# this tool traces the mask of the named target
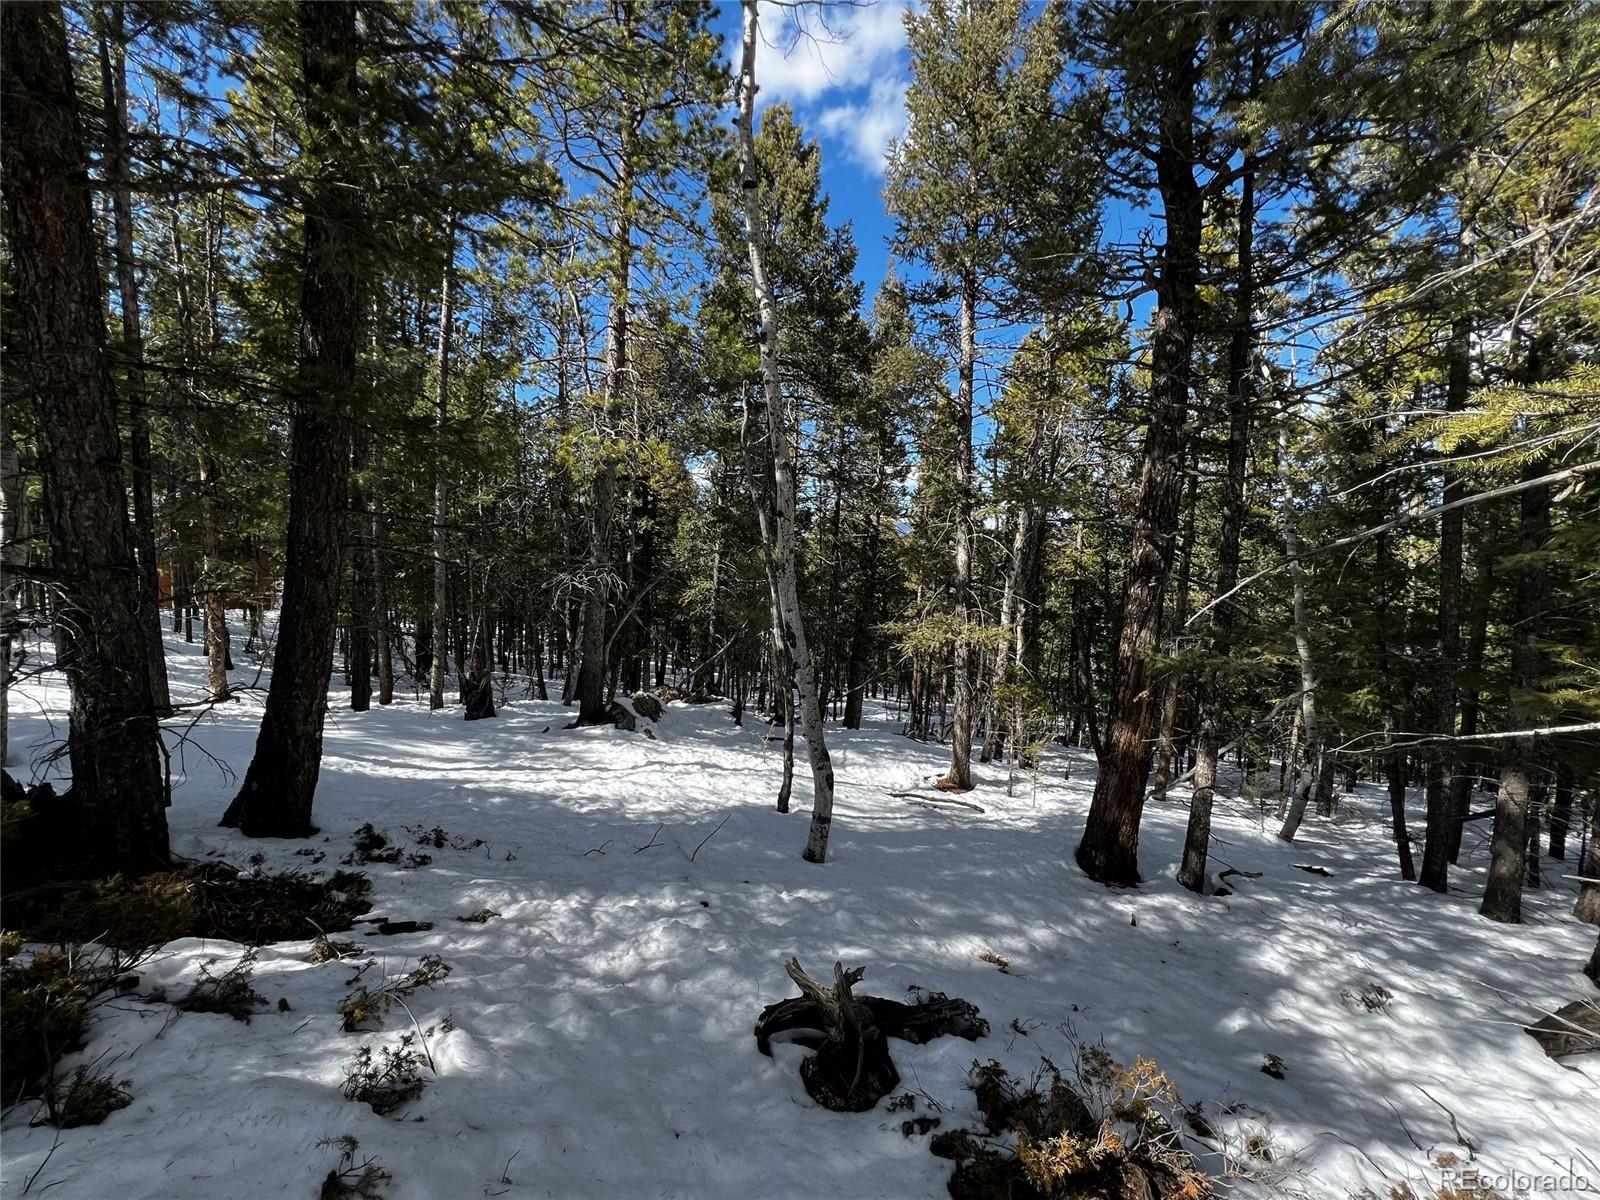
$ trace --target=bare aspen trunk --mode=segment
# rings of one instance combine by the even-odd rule
[[[1003,587],[1000,623],[1008,635],[997,646],[993,670],[985,736],[980,761],[990,762],[997,752],[1001,738],[1000,701],[1009,677],[1012,638],[1011,633],[1016,617],[1017,596],[1021,588],[1027,549],[1028,524],[1024,506],[1016,505],[1014,514],[1010,564]]]
[[[1289,414],[1287,410],[1279,418],[1278,439],[1278,468],[1283,490],[1283,533],[1292,589],[1293,631],[1300,677],[1300,713],[1306,769],[1295,778],[1286,815],[1278,836],[1285,841],[1293,840],[1303,819],[1320,766],[1322,751],[1316,706],[1317,681],[1307,625],[1304,578],[1297,525],[1294,513],[1293,486],[1289,461],[1288,422]]]
[[[767,273],[754,135],[755,63],[758,32],[757,0],[742,0],[743,36],[739,91],[739,137],[746,237],[755,295],[761,320],[760,356],[773,464],[774,522],[772,546],[784,644],[792,665],[814,786],[813,814],[803,858],[811,862],[825,863],[832,820],[834,776],[824,737],[824,728],[797,586],[795,545],[795,482],[789,420],[779,374],[780,335],[776,302]]]
[[[448,514],[447,480],[443,452],[449,417],[449,393],[454,317],[454,262],[456,227],[453,214],[446,222],[445,259],[442,282],[436,356],[435,430],[439,445],[435,449],[433,533],[433,590],[430,687],[430,709],[437,710],[444,706],[444,689],[448,668],[448,641],[446,631],[448,572],[446,525]]]
[[[122,344],[128,381],[129,447],[133,508],[133,540],[138,572],[140,620],[145,630],[153,702],[159,714],[171,708],[161,624],[153,497],[151,437],[143,359],[142,321],[134,256],[133,211],[129,175],[126,58],[123,42],[123,4],[108,4],[102,7],[111,24],[112,43],[103,34],[98,41],[106,138],[106,169],[111,185],[116,274],[122,320]]]
[[[792,789],[794,736],[793,669],[783,641],[783,622],[774,541],[771,472],[759,466],[750,438],[750,410],[747,403],[742,414],[740,437],[748,494],[756,511],[761,534],[763,566],[768,589],[771,668],[775,711],[783,724],[783,774],[776,802],[777,812],[789,813]]]

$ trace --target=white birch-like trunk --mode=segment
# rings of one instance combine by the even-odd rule
[[[790,445],[789,421],[779,376],[779,330],[777,308],[766,266],[765,233],[760,211],[754,136],[755,60],[758,31],[757,0],[742,0],[743,26],[738,128],[746,238],[761,326],[760,361],[767,408],[774,477],[772,553],[783,640],[789,654],[799,698],[800,719],[814,781],[813,817],[803,858],[816,863],[825,862],[832,817],[834,777],[826,745],[817,688],[798,597],[795,564],[794,470]]]

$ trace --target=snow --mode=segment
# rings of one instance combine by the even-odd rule
[[[1238,1135],[1264,1130],[1278,1156],[1269,1178],[1242,1186],[1340,1198],[1409,1181],[1420,1194],[1438,1188],[1430,1154],[1459,1154],[1452,1113],[1484,1173],[1579,1171],[1595,1186],[1600,1117],[1594,1074],[1554,1064],[1516,1025],[1590,991],[1580,972],[1594,933],[1571,919],[1568,881],[1527,896],[1525,925],[1502,928],[1475,915],[1487,850],[1473,841],[1455,891],[1440,897],[1394,877],[1379,791],[1360,788],[1335,825],[1310,817],[1293,847],[1242,802],[1218,801],[1217,857],[1260,878],[1234,880],[1234,896],[1197,898],[1173,885],[1188,792],[1147,810],[1140,856],[1149,882],[1136,891],[1104,890],[1070,865],[1093,780],[1091,760],[1061,749],[1008,797],[1003,769],[975,764],[977,811],[889,795],[921,788],[944,767],[944,751],[901,738],[885,713],[860,732],[829,729],[838,786],[830,862],[803,863],[809,781],[798,764],[794,814],[771,811],[781,762],[754,720],[735,728],[725,706],[671,705],[651,738],[609,729],[568,730],[569,709],[512,695],[496,720],[464,724],[456,707],[429,714],[424,696],[354,715],[336,681],[316,809],[323,833],[309,843],[255,842],[215,826],[253,747],[259,704],[249,696],[200,721],[175,751],[171,824],[177,852],[268,869],[334,870],[364,822],[411,849],[405,826],[442,827],[455,839],[422,867],[370,865],[375,916],[434,922],[432,930],[383,938],[362,926],[347,934],[377,959],[361,981],[396,975],[437,953],[453,973],[407,1000],[437,1065],[421,1098],[383,1118],[340,1094],[345,1066],[363,1043],[395,1045],[412,1021],[396,1007],[379,1033],[343,1033],[337,1009],[359,964],[307,962],[308,941],[262,947],[254,983],[270,1004],[248,1024],[133,998],[99,1009],[80,1061],[129,1081],[134,1103],[97,1126],[64,1131],[29,1126],[35,1108],[21,1105],[4,1120],[3,1195],[53,1198],[313,1197],[339,1152],[319,1141],[350,1135],[391,1174],[390,1198],[635,1198],[944,1197],[949,1166],[898,1128],[908,1113],[831,1114],[805,1096],[793,1044],[760,1056],[750,1030],[760,1007],[793,992],[780,965],[792,953],[813,973],[865,963],[864,991],[898,998],[915,985],[974,1001],[994,1029],[985,1040],[890,1044],[905,1085],[950,1129],[976,1122],[964,1075],[976,1057],[1027,1075],[1043,1056],[1070,1063],[1072,1037],[1159,1061],[1184,1095]],[[140,992],[186,989],[209,959],[223,971],[244,948],[192,939],[171,944],[141,970]],[[62,685],[34,679],[12,701],[14,748],[30,757],[64,729]],[[168,643],[175,693],[198,696],[204,680],[198,647]],[[1373,1012],[1346,998],[1375,983],[1393,996]],[[480,925],[455,920],[486,906],[500,914]],[[1259,1070],[1267,1054],[1282,1058],[1283,1080]],[[978,958],[986,951],[1010,961],[1010,974]]]

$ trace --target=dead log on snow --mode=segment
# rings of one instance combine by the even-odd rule
[[[973,1004],[934,993],[916,1005],[852,992],[864,973],[863,966],[846,972],[839,961],[834,964],[834,983],[830,988],[808,977],[794,957],[785,962],[785,970],[803,994],[764,1007],[753,1029],[761,1052],[770,1056],[771,1038],[780,1033],[805,1030],[805,1035],[792,1039],[817,1052],[803,1063],[800,1071],[808,1094],[820,1105],[835,1111],[867,1111],[899,1084],[899,1076],[888,1051],[887,1036],[920,1044],[946,1034],[975,1040],[990,1029]]]

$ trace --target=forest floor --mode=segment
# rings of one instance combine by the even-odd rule
[[[4,1120],[3,1195],[132,1200],[317,1196],[348,1135],[389,1173],[392,1199],[943,1197],[950,1166],[900,1127],[907,1115],[936,1115],[946,1130],[978,1123],[967,1070],[992,1058],[1025,1078],[1045,1056],[1068,1066],[1076,1044],[1101,1042],[1116,1059],[1153,1058],[1241,1152],[1252,1134],[1272,1148],[1243,1190],[1323,1197],[1434,1195],[1441,1153],[1497,1174],[1593,1171],[1599,1063],[1574,1071],[1549,1060],[1518,1025],[1590,991],[1581,973],[1594,933],[1571,919],[1572,886],[1553,862],[1520,927],[1500,927],[1475,915],[1486,853],[1476,824],[1453,892],[1439,897],[1395,878],[1382,793],[1365,787],[1345,799],[1336,823],[1310,817],[1292,847],[1274,838],[1275,823],[1235,798],[1218,803],[1216,858],[1260,878],[1232,878],[1233,896],[1194,897],[1171,882],[1186,819],[1187,789],[1146,811],[1141,855],[1146,885],[1118,892],[1089,883],[1070,862],[1093,784],[1092,759],[1057,749],[1008,796],[1004,768],[979,766],[967,807],[915,799],[944,767],[944,750],[904,739],[883,713],[863,731],[829,730],[839,790],[829,863],[803,863],[810,789],[801,760],[793,814],[772,811],[781,762],[752,719],[736,728],[723,705],[671,705],[651,737],[607,729],[570,730],[561,704],[512,698],[496,720],[465,724],[456,706],[430,715],[424,697],[353,715],[336,687],[317,800],[320,835],[308,843],[254,842],[215,825],[253,749],[259,702],[250,696],[201,719],[174,752],[173,843],[177,853],[263,871],[335,871],[363,824],[428,862],[368,865],[375,916],[433,923],[430,930],[379,937],[365,924],[342,936],[366,947],[358,959],[311,964],[309,940],[262,947],[253,985],[267,1002],[248,1024],[141,998],[160,985],[172,995],[238,961],[242,946],[193,938],[168,944],[141,966],[135,993],[96,1012],[81,1061],[127,1081],[133,1102],[95,1127],[30,1126],[37,1106],[19,1105]],[[868,969],[859,991],[899,998],[915,986],[971,1000],[993,1026],[987,1038],[890,1045],[915,1110],[833,1114],[807,1099],[795,1044],[760,1055],[750,1029],[762,1006],[795,993],[781,966],[789,955],[824,976],[836,958]],[[361,1045],[396,1046],[412,1022],[432,1032],[422,1095],[385,1117],[341,1095],[347,1068]],[[414,991],[377,1032],[344,1032],[337,1008],[365,960],[364,985],[414,969],[425,954],[449,963],[449,977]],[[14,749],[30,757],[65,731],[65,692],[34,680],[12,698]],[[197,646],[169,644],[176,696],[198,696],[204,678]],[[447,836],[426,846],[408,828]]]

